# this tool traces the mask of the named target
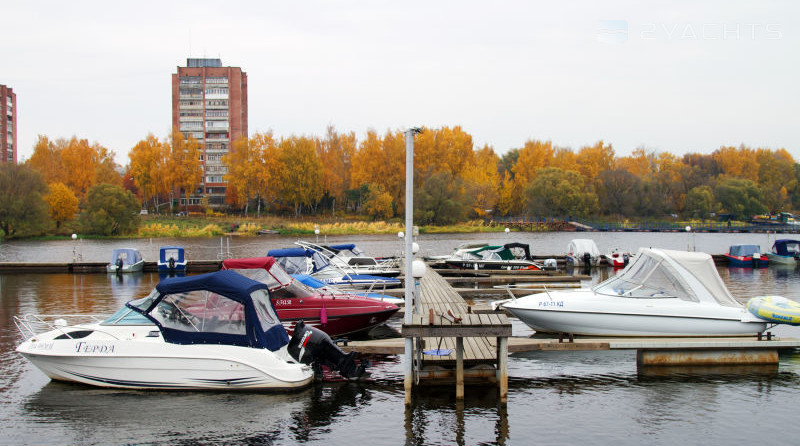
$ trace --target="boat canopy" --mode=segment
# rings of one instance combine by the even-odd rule
[[[568,245],[567,252],[574,255],[578,256],[588,252],[591,256],[595,257],[600,256],[600,252],[595,242],[591,239],[572,239]]]
[[[711,256],[703,253],[641,248],[632,263],[620,273],[597,285],[593,288],[596,293],[631,298],[676,298],[688,301],[711,303],[715,302],[724,306],[739,307],[743,306],[731,296],[721,279]]]
[[[130,308],[142,313],[158,326],[166,342],[177,344],[220,344],[264,348],[274,351],[289,343],[289,339],[272,305],[267,285],[245,277],[233,271],[220,271],[201,275],[163,279],[148,296],[125,304]]]
[[[760,254],[761,250],[760,245],[745,244],[740,245],[731,245],[729,251],[729,255],[737,257],[749,257],[755,254]]]
[[[272,299],[287,298],[298,298],[311,297],[315,294],[310,288],[294,278],[289,274],[277,263],[273,257],[256,257],[252,258],[227,259],[222,262],[222,270],[233,270],[244,276],[268,285],[270,293]]]
[[[164,264],[168,263],[170,259],[174,259],[176,263],[182,263],[185,261],[185,257],[184,248],[179,246],[161,246],[159,254],[159,261]]]
[[[800,241],[796,240],[788,239],[780,239],[775,241],[772,248],[774,253],[784,256],[788,256],[795,255],[800,253]]]
[[[133,248],[117,248],[112,251],[111,263],[115,265],[119,258],[123,261],[123,266],[132,265],[142,261],[142,257],[138,250]]]

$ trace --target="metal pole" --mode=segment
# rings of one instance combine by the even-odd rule
[[[412,272],[413,254],[412,250],[413,238],[413,166],[414,134],[420,130],[411,128],[405,131],[406,153],[406,168],[405,221],[405,276],[404,280],[405,290],[405,307],[404,324],[411,324],[413,309],[414,282]],[[411,393],[413,382],[413,339],[408,336],[405,340],[405,362],[404,367],[405,371],[404,384],[406,405],[411,405]]]

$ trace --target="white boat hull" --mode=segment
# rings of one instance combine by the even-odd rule
[[[138,389],[234,390],[238,389],[263,390],[289,390],[307,385],[313,380],[313,372],[309,366],[293,362],[287,362],[288,354],[284,348],[276,352],[263,349],[225,345],[181,345],[165,343],[160,337],[147,338],[148,331],[139,330],[134,334],[130,331],[117,339],[88,337],[84,339],[53,339],[64,332],[59,330],[42,334],[21,344],[16,350],[53,380],[77,382],[103,387]]]
[[[731,336],[752,335],[766,330],[767,323],[751,316],[744,308],[713,306],[693,303],[686,303],[677,299],[623,299],[599,295],[589,290],[574,290],[535,294],[508,302],[502,306],[536,331],[598,336]]]
[[[768,255],[770,263],[774,264],[791,265],[796,265],[797,261],[794,255],[786,256],[773,253],[769,253]]]

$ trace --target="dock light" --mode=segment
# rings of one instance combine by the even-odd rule
[[[426,271],[427,267],[424,261],[420,260],[414,260],[412,263],[412,275],[414,279],[419,279],[423,277]]]
[[[691,232],[691,226],[687,225],[685,228],[686,233],[687,232]]]
[[[74,232],[71,236],[72,239],[75,240],[77,239],[77,234],[74,234]]]
[[[404,234],[405,235],[403,231],[399,231],[397,235],[399,239],[400,238],[404,238]]]
[[[414,242],[412,244],[412,254],[416,254],[419,250],[419,246],[418,243]],[[413,269],[413,265],[412,263],[412,267]]]

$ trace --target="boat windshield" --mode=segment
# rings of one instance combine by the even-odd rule
[[[689,286],[669,263],[653,257],[640,255],[635,262],[620,274],[612,277],[594,287],[595,293],[622,297],[639,298],[676,298],[688,301],[699,302],[698,298]]]
[[[244,269],[233,269],[238,273],[249,278],[265,284],[269,287],[271,297],[274,299],[299,298],[308,298],[314,296],[315,292],[311,288],[296,280],[283,269],[279,267],[272,267],[269,271],[260,268]]]
[[[120,309],[100,324],[103,325],[153,325],[153,322],[142,314],[126,306]]]

